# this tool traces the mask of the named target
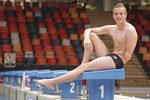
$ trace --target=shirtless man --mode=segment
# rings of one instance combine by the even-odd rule
[[[135,48],[137,40],[137,33],[135,29],[131,24],[126,21],[127,13],[125,6],[121,3],[120,3],[116,5],[115,4],[113,11],[113,19],[115,20],[116,24],[114,25],[108,25],[100,27],[94,28],[90,28],[85,30],[84,35],[84,54],[82,62],[80,66],[79,66],[75,69],[59,77],[58,77],[51,79],[47,79],[37,80],[36,82],[42,85],[44,85],[48,87],[52,87],[57,84],[58,84],[75,80],[81,74],[86,71],[104,70],[109,69],[118,69],[123,68],[124,64],[131,59],[132,54]],[[105,45],[102,41],[97,35],[101,35],[102,34],[106,34],[112,37],[112,38],[114,42],[114,51],[111,53],[110,53]],[[91,55],[94,51],[97,57],[97,58],[89,62]]]

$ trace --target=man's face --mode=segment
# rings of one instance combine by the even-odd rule
[[[117,24],[121,24],[122,23],[126,20],[127,14],[126,10],[124,9],[126,8],[120,7],[116,8],[114,8],[113,13],[113,18]]]

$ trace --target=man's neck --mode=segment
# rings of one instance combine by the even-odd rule
[[[126,21],[120,24],[117,24],[118,29],[122,29],[126,27],[127,23]]]

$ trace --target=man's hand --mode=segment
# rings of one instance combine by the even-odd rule
[[[125,62],[126,62],[130,60],[131,59],[131,55],[127,53],[126,52],[124,56]]]
[[[89,38],[85,38],[83,44],[84,42],[84,46],[85,50],[86,50],[90,53],[94,52],[93,51],[93,46],[91,40]]]

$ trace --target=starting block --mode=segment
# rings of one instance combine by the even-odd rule
[[[61,84],[61,88],[62,92],[60,95],[61,95],[61,98],[77,98],[78,96],[78,80],[73,80],[75,81],[64,83],[65,84]]]
[[[30,89],[21,89],[20,87],[21,85],[22,71],[20,71],[15,74],[17,76],[14,78],[11,76],[9,72],[5,72],[4,75],[3,87],[4,95],[9,97],[8,93],[9,94],[11,91],[11,94],[16,95],[16,100],[20,100],[29,99],[36,100],[38,97],[38,100],[43,100],[43,98],[46,100],[47,100],[50,98],[52,98],[52,100],[60,99],[62,100],[71,99],[75,99],[79,100],[80,94],[82,94],[81,99],[94,100],[114,100],[114,96],[115,80],[120,80],[125,79],[125,74],[124,69],[111,69],[113,70],[109,70],[91,71],[82,73],[79,77],[79,78],[71,82],[66,83],[62,84],[59,84],[58,87],[53,90],[52,91],[45,87],[42,92],[45,94],[38,93],[36,90],[38,90],[37,88],[37,84],[32,80],[36,79],[51,78],[60,76],[68,72],[63,70],[57,71],[46,71],[40,72],[34,71],[30,72],[26,71],[27,78],[30,79],[25,85],[28,87],[32,88],[31,89],[31,91],[29,91]],[[18,87],[16,88],[11,88],[9,87],[13,85]],[[14,79],[14,81],[10,80],[13,79]],[[58,91],[61,90],[61,92]],[[13,97],[11,96],[10,96],[11,98]],[[34,82],[33,84],[31,83]]]
[[[114,96],[115,80],[118,79],[125,79],[125,74],[124,69],[113,69],[111,70],[104,70],[98,71],[84,72],[81,76],[80,78],[83,80],[86,80],[87,84],[86,82],[87,95],[86,93],[88,100],[114,100]]]
[[[78,80],[74,80],[74,81],[61,84],[58,85],[58,92],[56,93],[60,94],[61,98],[77,98],[78,96]],[[62,71],[64,70],[60,71],[54,71],[55,78],[56,77],[58,77],[68,72],[66,71]],[[59,91],[60,90],[63,92],[59,93]]]

